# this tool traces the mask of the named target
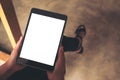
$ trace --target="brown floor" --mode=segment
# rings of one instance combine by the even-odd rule
[[[67,70],[66,75],[66,79],[64,80],[120,80],[120,68],[119,70],[120,62],[120,53],[119,55],[120,49],[120,2],[119,0],[111,0],[107,1],[103,0],[25,0],[13,0],[13,1],[18,19],[21,27],[22,33],[24,33],[29,13],[31,8],[34,7],[40,8],[42,9],[54,11],[60,13],[66,14],[68,16],[68,20],[64,35],[73,37],[75,36],[74,32],[78,25],[83,24],[86,26],[87,30],[87,34],[84,40],[83,47],[84,45],[84,54],[77,54],[74,52],[67,52],[65,53],[66,59],[66,68]]]

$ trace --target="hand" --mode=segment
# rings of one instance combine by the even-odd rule
[[[8,59],[6,63],[1,66],[0,67],[0,78],[3,78],[1,79],[6,80],[10,75],[19,70],[25,67],[17,64],[16,65],[16,60],[18,55],[18,51],[22,41],[22,36],[17,43],[16,47],[14,48],[11,54],[9,59]]]
[[[63,47],[60,47],[58,55],[58,59],[56,63],[55,68],[53,72],[48,71],[47,73],[48,77],[49,80],[64,80],[65,72],[66,71],[65,66],[65,60]]]
[[[20,47],[22,41],[22,37],[21,36],[19,40],[16,45],[16,46],[13,50],[10,56],[10,57],[6,63],[7,66],[9,66],[9,69],[14,69],[12,70],[17,71],[23,68],[24,66],[17,64],[16,63],[17,58],[19,54],[18,51]]]

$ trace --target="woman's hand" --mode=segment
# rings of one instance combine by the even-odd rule
[[[53,72],[48,71],[47,73],[48,77],[49,80],[64,80],[65,73],[66,71],[65,64],[65,60],[63,47],[60,47],[58,55],[58,59],[56,63],[55,68]]]
[[[18,56],[19,53],[18,52],[20,46],[22,41],[22,37],[20,37],[19,41],[18,41],[16,46],[13,50],[11,54],[9,59],[8,59],[6,63],[0,66],[0,77],[2,80],[6,80],[10,75],[19,70],[23,68],[25,66],[22,66],[18,64],[16,64],[16,60]]]
[[[18,41],[16,46],[13,50],[10,56],[10,57],[6,63],[7,66],[9,66],[9,69],[14,69],[12,70],[17,71],[21,69],[22,67],[23,69],[23,66],[18,64],[16,64],[16,61],[19,54],[18,51],[20,47],[22,41],[22,37],[20,37],[19,41]]]

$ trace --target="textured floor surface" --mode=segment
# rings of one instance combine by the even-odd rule
[[[84,47],[84,53],[82,54],[77,54],[74,52],[67,52],[65,53],[66,59],[66,76],[65,80],[120,80],[120,68],[119,70],[120,62],[120,14],[120,1],[118,0],[111,0],[107,1],[103,0],[13,0],[13,1],[20,26],[23,34],[25,29],[28,17],[30,10],[32,7],[36,7],[42,9],[48,10],[60,13],[65,14],[68,16],[68,20],[64,35],[73,37],[75,36],[74,32],[78,25],[83,24],[85,25],[87,30],[87,34],[85,38],[84,39],[83,45]],[[0,32],[0,37],[2,37],[1,33]],[[5,39],[5,37],[3,41],[7,40]],[[1,27],[0,29],[1,31]]]

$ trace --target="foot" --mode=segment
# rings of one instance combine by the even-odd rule
[[[86,29],[84,25],[80,25],[80,27],[79,25],[75,32],[76,36],[76,37],[79,41],[79,43],[78,48],[76,52],[79,53],[83,53],[82,41],[86,34]]]
[[[78,37],[79,37],[83,39],[86,34],[86,29],[84,25],[80,25],[80,27],[79,25],[75,32],[77,38]]]

